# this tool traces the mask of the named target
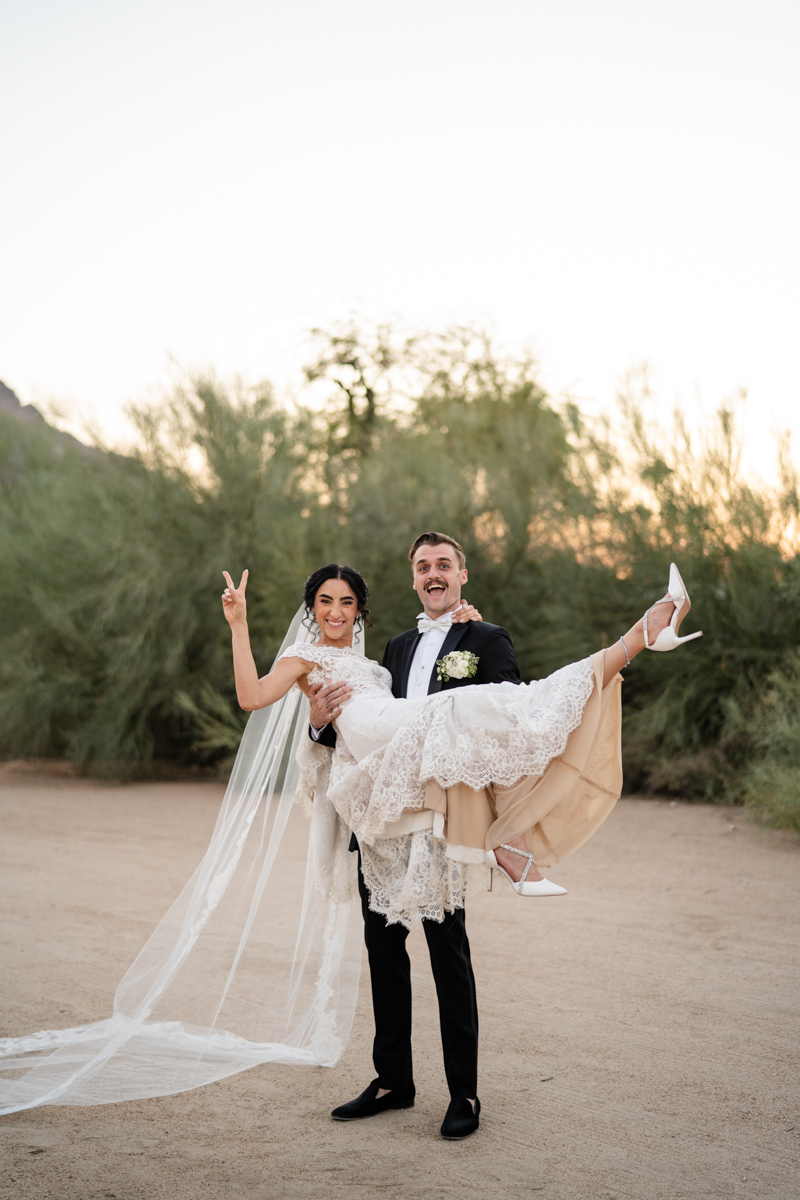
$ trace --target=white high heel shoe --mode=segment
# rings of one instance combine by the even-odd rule
[[[534,897],[541,896],[554,896],[566,894],[567,890],[546,879],[538,881],[528,881],[526,878],[531,866],[535,865],[533,855],[506,844],[501,844],[500,848],[519,855],[528,860],[519,881],[515,881],[512,877],[498,862],[493,850],[487,851],[485,857],[488,869],[487,891],[492,891],[493,871],[497,870],[507,878],[518,895]]]
[[[672,562],[670,567],[668,593],[664,600],[656,603],[662,603],[669,599],[676,607],[669,625],[660,631],[652,645],[649,644],[648,627],[648,617],[655,605],[646,611],[643,618],[643,629],[646,649],[660,652],[669,652],[678,646],[702,636],[701,630],[681,638],[678,634],[681,622],[692,606],[688,592],[676,565]]]

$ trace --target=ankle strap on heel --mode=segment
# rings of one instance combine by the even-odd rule
[[[675,603],[668,594],[667,596],[657,601],[644,612],[643,617],[643,629],[645,649],[651,649],[649,638],[648,625],[648,617],[655,607],[666,602]],[[627,647],[626,649],[626,658],[627,656]],[[627,665],[631,665],[629,661]]]
[[[501,843],[499,848],[518,855],[528,860],[518,883],[520,884],[524,883],[532,865],[535,866],[535,860],[531,853],[522,851],[515,847]]]

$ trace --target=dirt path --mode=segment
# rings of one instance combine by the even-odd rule
[[[365,971],[351,1043],[336,1070],[267,1066],[178,1097],[82,1109],[44,1107],[0,1119],[0,1200],[152,1200],[336,1200],[376,1196],[440,1200],[463,1197],[666,1200],[753,1197],[794,1200],[800,1195],[800,1086],[798,1072],[800,844],[792,836],[758,831],[737,811],[629,799],[622,802],[590,844],[550,874],[571,891],[562,901],[523,901],[508,893],[479,897],[468,916],[481,1012],[481,1130],[467,1143],[444,1143],[437,1132],[446,1104],[434,991],[420,930],[409,939],[415,971],[415,1058],[418,1095],[415,1109],[348,1126],[330,1121],[329,1109],[359,1092],[370,1079],[371,1008]],[[115,984],[202,854],[222,791],[214,785],[154,785],[120,788],[6,776],[0,779],[2,846],[2,1034],[14,1035],[107,1017]]]

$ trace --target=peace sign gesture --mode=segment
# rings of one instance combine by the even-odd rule
[[[230,626],[245,625],[247,609],[245,595],[249,571],[245,569],[242,575],[239,588],[235,587],[230,575],[226,570],[222,572],[228,585],[222,594],[223,613]]]

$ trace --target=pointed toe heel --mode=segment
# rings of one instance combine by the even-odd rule
[[[519,855],[528,860],[519,881],[515,881],[511,875],[498,863],[494,850],[487,851],[485,856],[488,870],[487,891],[492,891],[492,878],[494,870],[500,872],[510,883],[517,895],[525,897],[543,897],[565,895],[568,890],[548,880],[530,881],[526,878],[531,867],[535,865],[533,856],[507,844],[501,844],[500,848]]]
[[[648,631],[648,618],[655,605],[650,607],[644,614],[643,623],[645,646],[649,650],[659,652],[668,652],[686,643],[702,636],[702,630],[682,637],[679,636],[679,628],[684,618],[691,609],[691,603],[686,586],[675,563],[671,563],[670,568],[668,592],[665,600],[673,602],[675,609],[669,625],[660,632],[651,646]]]

